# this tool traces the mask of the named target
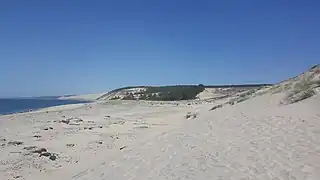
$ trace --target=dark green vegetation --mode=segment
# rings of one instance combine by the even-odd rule
[[[184,100],[195,99],[197,95],[198,94],[204,90],[204,86],[184,85],[172,86],[154,87],[150,87],[144,92],[142,92],[141,97],[140,95],[139,100],[145,100],[164,101],[169,101]]]

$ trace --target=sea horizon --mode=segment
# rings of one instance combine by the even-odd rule
[[[51,97],[32,97],[12,98],[0,98],[0,115],[5,115],[17,113],[27,112],[49,107],[64,105],[71,104],[76,104],[87,103],[91,101],[77,100],[63,100],[55,98]],[[61,96],[56,96],[59,97]]]

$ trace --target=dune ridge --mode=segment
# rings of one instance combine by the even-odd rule
[[[52,179],[81,180],[89,179],[102,180],[113,179],[117,180],[166,179],[249,179],[274,180],[295,179],[316,180],[320,179],[320,93],[320,66],[318,65],[295,77],[271,86],[266,86],[236,91],[228,89],[216,89],[205,88],[195,99],[176,101],[118,100],[106,100],[102,99],[91,103],[54,107],[28,113],[0,116],[0,179],[48,180]]]

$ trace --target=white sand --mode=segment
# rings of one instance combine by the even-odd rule
[[[136,93],[140,93],[146,91],[146,88],[130,88],[128,89],[123,89],[118,91],[106,93],[101,95],[99,99],[100,101],[103,100],[111,100],[116,98],[117,99],[124,99],[122,98],[129,96],[127,95],[132,94],[135,99],[139,99],[140,96],[141,95]]]
[[[89,94],[77,95],[65,97],[63,96],[58,99],[65,100],[81,100],[90,101],[94,101],[101,96],[105,94],[106,93],[97,93],[93,94]]]
[[[175,179],[216,180],[220,179],[285,180],[320,180],[320,99],[319,95],[291,105],[279,105],[282,94],[271,95],[267,94],[232,106],[228,106],[212,111],[208,111],[214,104],[196,104],[188,105],[184,102],[178,103],[161,103],[137,101],[110,101],[105,104],[97,103],[82,105],[56,107],[30,113],[0,116],[0,179],[53,180],[110,180]],[[48,152],[56,154],[57,159],[53,161],[23,148],[29,146],[37,146],[37,148],[46,148]],[[68,125],[59,121],[71,117],[81,118],[83,122],[72,120]],[[197,112],[198,116],[194,119],[185,119],[186,112]],[[22,145],[8,145],[8,141],[23,141]],[[42,137],[32,137],[38,134]]]

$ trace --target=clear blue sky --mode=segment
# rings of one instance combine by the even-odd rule
[[[212,0],[163,0],[155,1],[149,0],[85,1],[81,0],[73,1],[59,0],[51,1],[38,0],[0,1],[0,97],[53,95],[104,92],[118,87],[131,85],[207,84],[273,83],[297,74],[320,62],[320,20],[319,1],[270,0],[266,1],[248,0],[243,1],[235,0],[218,1]]]

